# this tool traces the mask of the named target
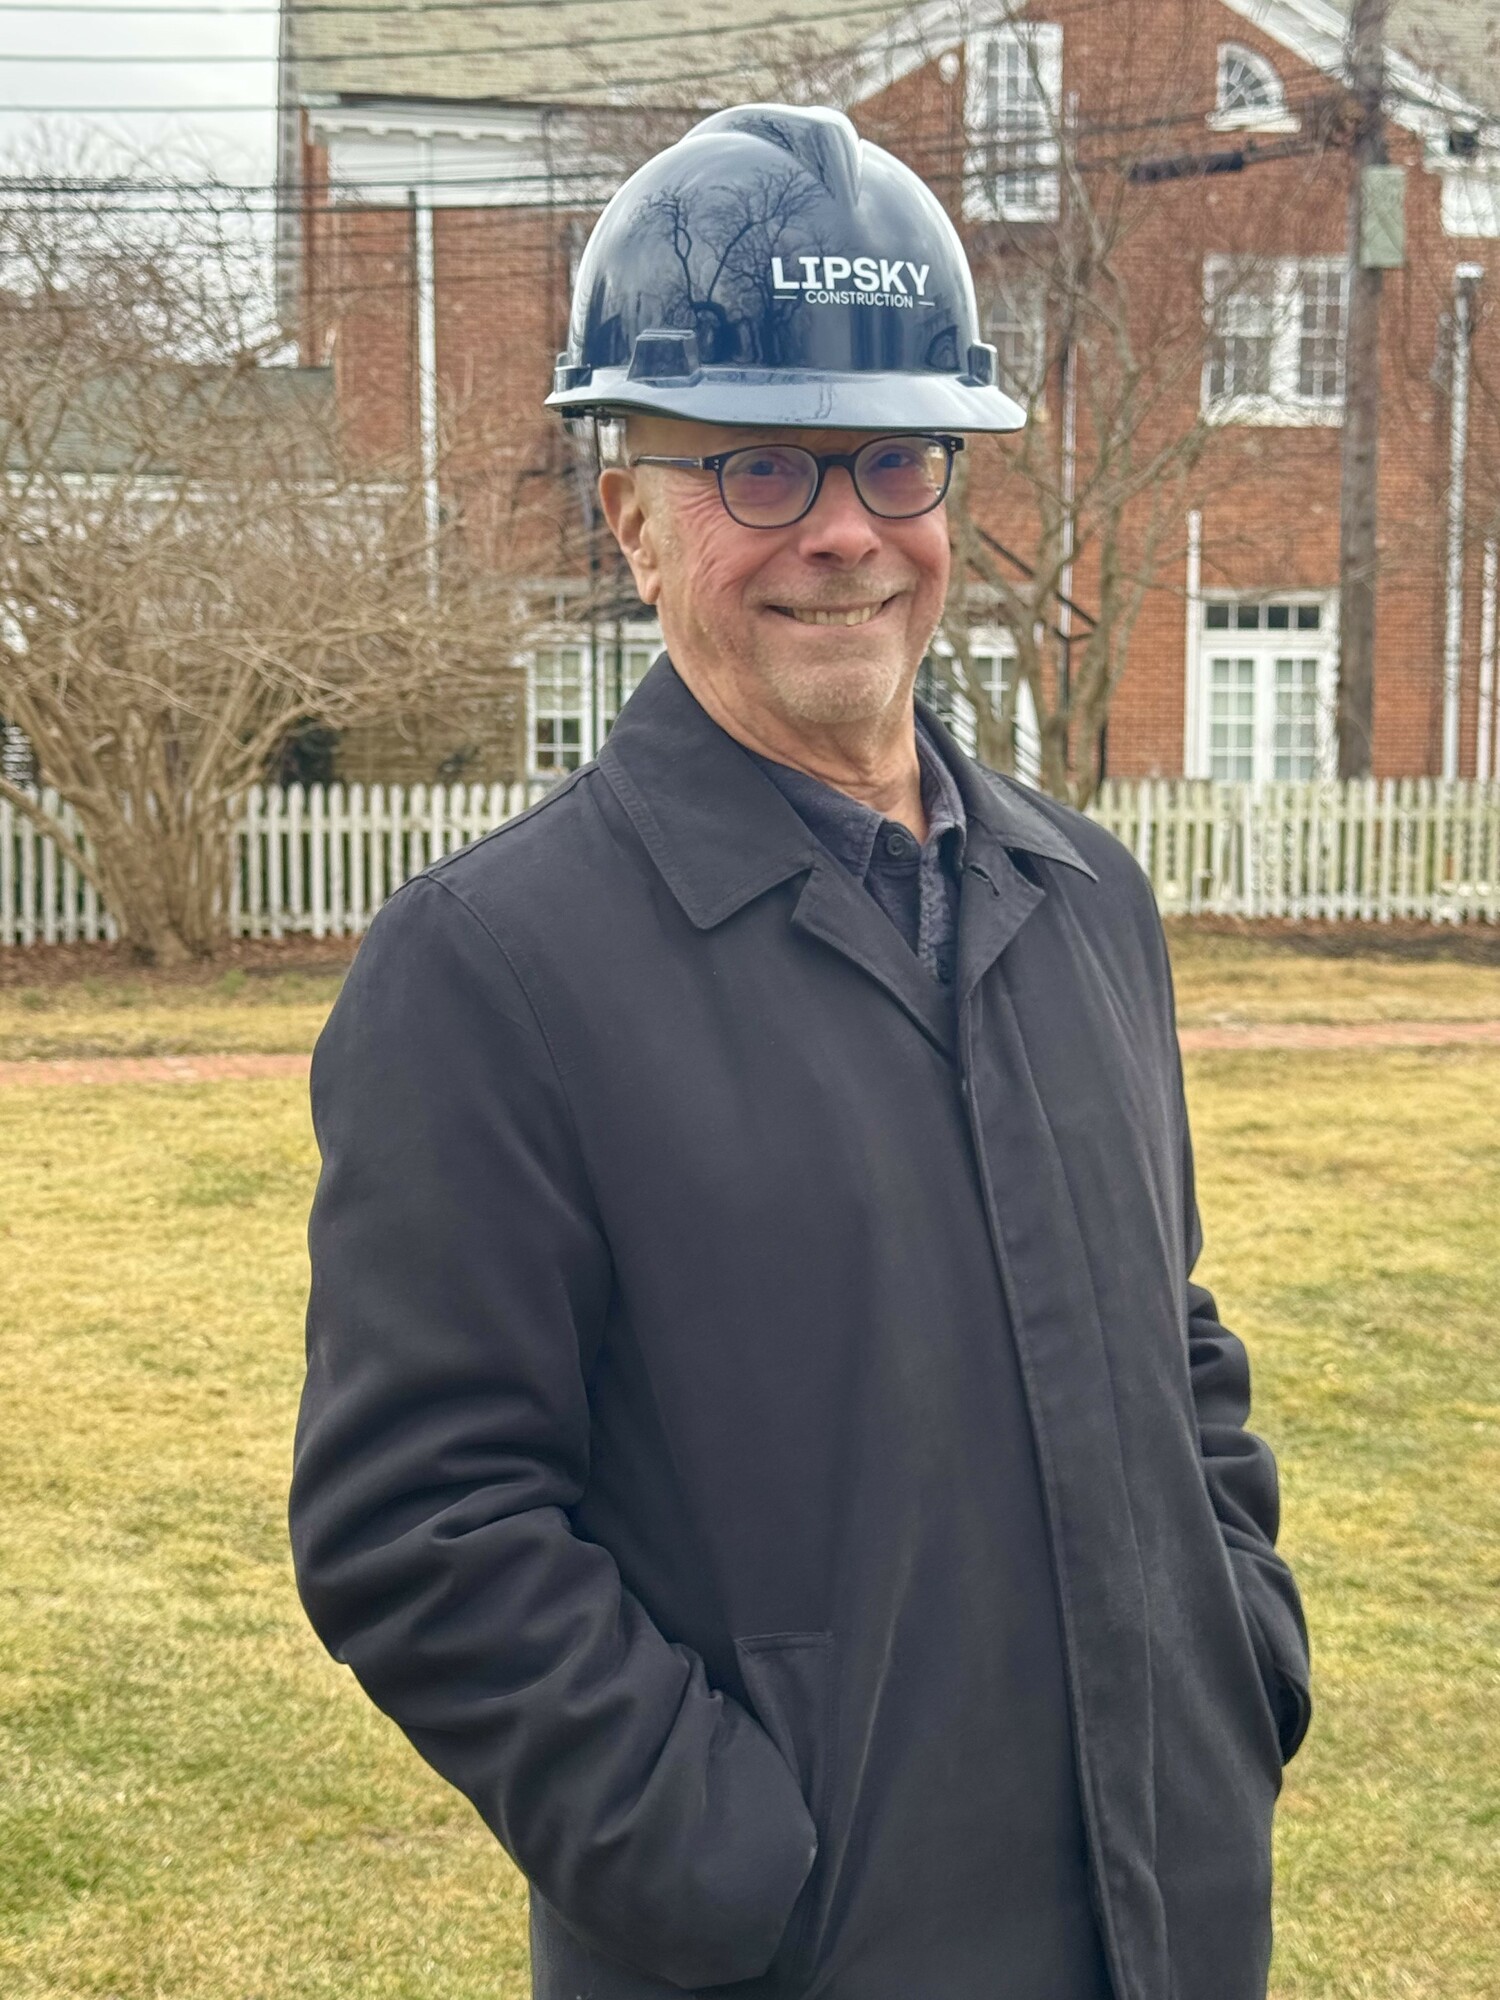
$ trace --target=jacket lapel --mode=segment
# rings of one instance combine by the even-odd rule
[[[1054,820],[1011,781],[996,777],[968,758],[932,710],[919,703],[923,722],[956,779],[967,821],[959,916],[957,994],[934,981],[865,889],[831,858],[790,805],[738,744],[709,717],[663,653],[626,704],[599,756],[599,766],[667,884],[696,928],[710,930],[771,888],[801,873],[808,874],[791,919],[794,930],[834,950],[880,985],[936,1047],[951,1058],[956,1051],[955,1000],[963,1004],[1045,895],[1042,887],[1011,858],[1014,847],[1093,874]]]
[[[952,1058],[957,1050],[953,992],[940,986],[912,952],[870,894],[835,861],[828,857],[813,868],[791,918],[794,928],[834,949],[882,986],[942,1053]]]

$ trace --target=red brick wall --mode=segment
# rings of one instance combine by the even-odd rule
[[[1228,9],[1181,0],[1044,0],[1031,11],[1064,27],[1064,89],[1076,99],[1077,149],[1094,202],[1118,221],[1120,296],[1135,350],[1157,374],[1151,411],[1135,435],[1138,461],[1192,424],[1201,391],[1203,257],[1210,252],[1341,255],[1348,186],[1347,115],[1337,88]],[[567,218],[531,208],[439,209],[435,221],[440,397],[449,481],[496,564],[557,575],[587,570],[576,483],[560,428],[541,406],[566,322]],[[1381,534],[1375,756],[1378,773],[1437,770],[1440,758],[1449,399],[1432,374],[1457,262],[1484,258],[1489,246],[1442,235],[1439,181],[1421,169],[1415,140],[1393,129],[1392,157],[1408,166],[1408,267],[1385,278],[1380,469]],[[1335,427],[1224,425],[1183,488],[1160,486],[1167,519],[1109,724],[1109,768],[1119,776],[1180,771],[1184,736],[1187,508],[1203,514],[1203,587],[1258,593],[1337,587],[1340,433]],[[374,460],[413,450],[417,402],[411,218],[406,211],[343,211],[310,221],[304,342],[315,360],[330,339],[342,407],[359,448]],[[1279,72],[1306,139],[1324,135],[1323,149],[1228,175],[1127,189],[1118,169],[1132,159],[1226,151],[1245,139],[1209,129],[1221,40],[1261,49]],[[933,62],[857,108],[861,129],[910,161],[957,211],[962,169],[962,80],[945,81]],[[975,511],[994,534],[1024,556],[1036,543],[1034,504],[1006,464],[1019,448],[1056,456],[1062,418],[1054,380],[1039,435],[1030,442],[974,441]],[[1500,354],[1492,315],[1476,336],[1469,520],[1495,520],[1500,474]],[[1466,559],[1462,768],[1472,769],[1482,533],[1475,532]],[[975,260],[1024,248],[1025,227],[965,225]],[[1087,368],[1079,368],[1079,479],[1100,463]],[[1072,593],[1085,608],[1099,596],[1098,548],[1084,545]],[[1138,562],[1150,498],[1130,512],[1122,549],[1128,566]]]

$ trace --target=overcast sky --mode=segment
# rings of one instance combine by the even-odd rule
[[[145,13],[121,0],[106,0],[87,13],[68,11],[78,0],[38,0],[24,12],[0,13],[0,147],[12,158],[18,145],[28,150],[41,128],[70,156],[75,135],[97,130],[178,164],[186,147],[226,180],[268,182],[274,177],[276,16],[195,13],[185,8],[173,17]],[[89,61],[84,57],[203,57],[202,61]],[[97,109],[39,114],[31,106],[89,106]],[[231,113],[213,106],[255,105],[255,111]],[[163,106],[143,116],[124,107]],[[45,54],[56,61],[15,60]]]

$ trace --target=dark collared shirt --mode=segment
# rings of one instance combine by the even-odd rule
[[[916,729],[922,800],[930,830],[923,844],[900,822],[884,817],[859,800],[797,769],[748,752],[827,850],[863,885],[921,961],[942,985],[951,985],[954,976],[959,886],[966,827],[964,808],[955,781],[919,722]]]

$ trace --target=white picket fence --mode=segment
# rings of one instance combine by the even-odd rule
[[[1164,913],[1284,918],[1500,923],[1500,785],[1415,779],[1251,786],[1167,779],[1106,782],[1090,811],[1131,849],[1149,876]],[[546,792],[547,780],[514,785],[255,787],[243,799],[228,904],[230,931],[248,937],[356,935],[401,881],[512,817]],[[12,804],[0,799],[0,946],[111,939],[116,926],[74,861]],[[40,801],[82,845],[71,810],[46,791]]]

